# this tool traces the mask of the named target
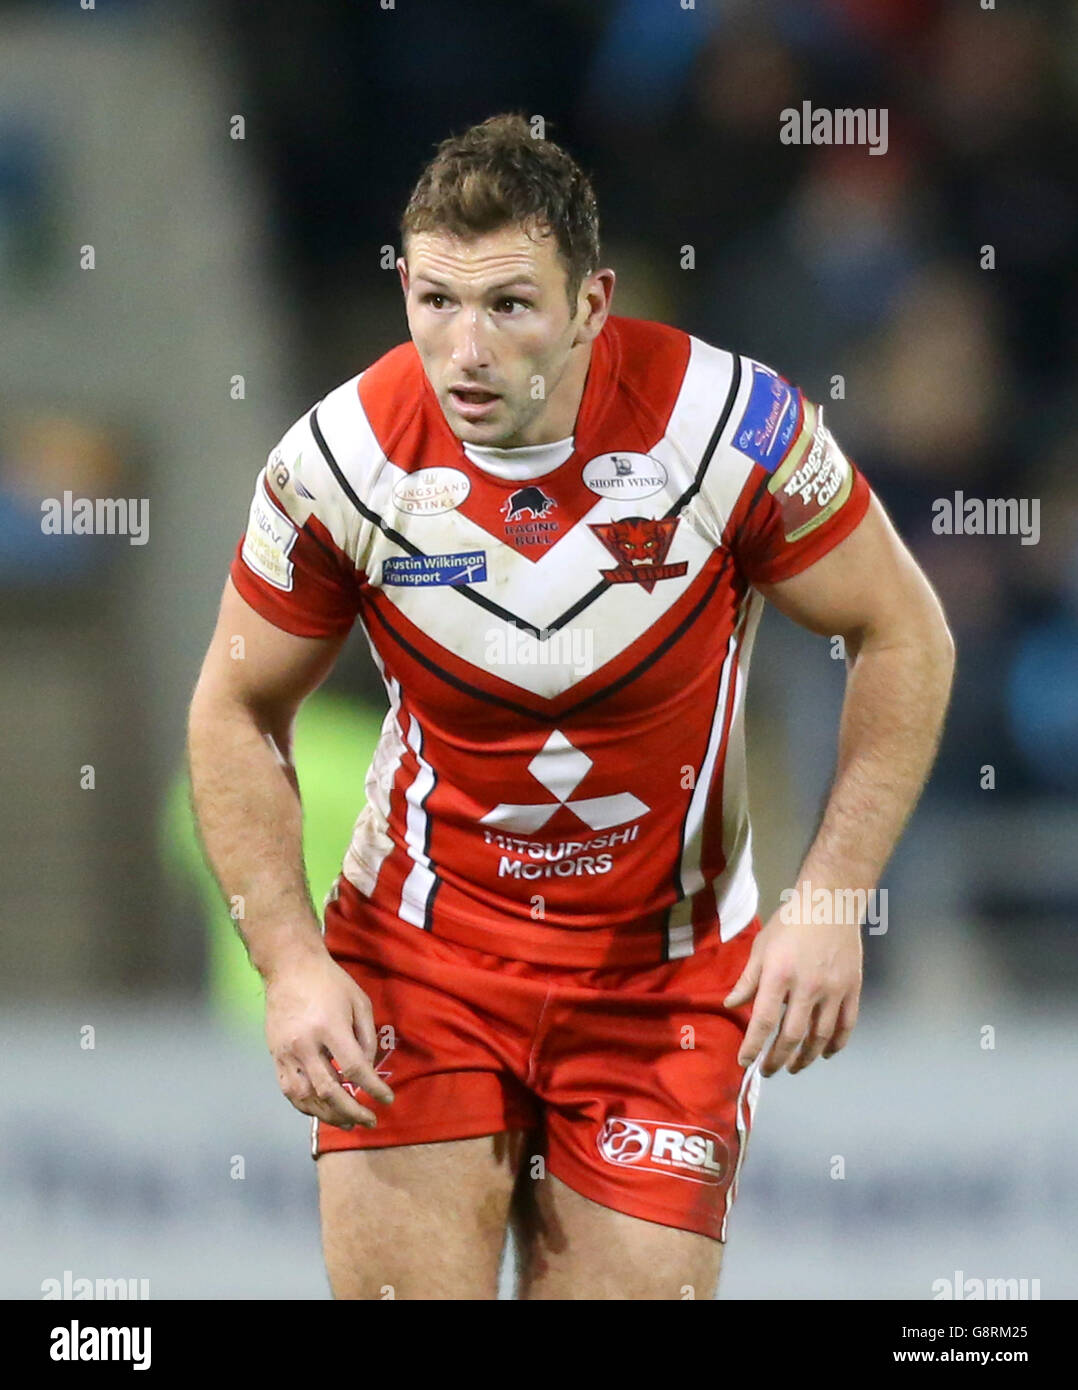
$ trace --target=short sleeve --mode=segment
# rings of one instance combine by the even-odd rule
[[[246,532],[238,544],[230,570],[232,582],[245,601],[270,623],[294,635],[320,638],[344,635],[350,630],[359,609],[362,577],[354,561],[355,532],[306,415],[285,434],[256,478]]]
[[[824,419],[824,408],[805,399],[800,391],[766,368],[752,363],[752,371],[760,377],[759,401],[751,394],[742,419],[731,437],[730,447],[752,463],[723,537],[748,582],[756,584],[776,583],[803,571],[849,535],[864,517],[872,493],[865,477],[839,446]]]

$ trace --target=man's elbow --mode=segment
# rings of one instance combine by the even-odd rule
[[[190,700],[187,713],[185,742],[189,765],[193,767],[201,762],[204,757],[212,757],[215,749],[220,744],[220,732],[225,715],[220,702],[201,678],[195,688]]]
[[[907,642],[920,674],[921,698],[930,704],[938,705],[941,715],[949,703],[956,664],[956,642],[943,610],[933,596],[933,604],[925,606],[907,635]]]
[[[936,674],[940,682],[949,690],[956,663],[956,642],[942,608],[934,594],[927,594],[924,602],[908,605],[899,613],[890,611],[885,620],[872,622],[847,636],[847,650],[853,660],[872,651],[903,649],[919,658],[921,664]]]
[[[949,679],[953,675],[956,663],[956,644],[952,630],[941,612],[937,628],[941,659],[947,670]]]
[[[918,631],[919,644],[925,652],[931,656],[933,663],[946,677],[946,684],[949,689],[956,662],[956,645],[954,636],[942,607],[935,595],[931,593],[922,607]]]

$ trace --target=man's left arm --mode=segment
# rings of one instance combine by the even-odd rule
[[[768,1077],[785,1065],[794,1074],[822,1055],[829,1058],[846,1044],[856,1021],[861,983],[861,922],[844,922],[834,911],[828,924],[801,920],[800,903],[817,901],[822,888],[832,904],[873,891],[924,786],[936,754],[953,677],[954,645],[942,609],[929,583],[873,495],[863,519],[850,534],[808,568],[781,582],[755,585],[762,595],[793,621],[819,634],[844,638],[847,658],[847,681],[839,731],[836,773],[819,829],[800,868],[793,896],[760,930],[744,972],[725,1002],[731,1008],[756,1000],[738,1061],[751,1064],[781,1018],[783,1024],[760,1069]]]

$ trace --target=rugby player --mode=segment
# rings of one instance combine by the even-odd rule
[[[594,190],[570,156],[515,116],[498,116],[444,142],[419,179],[403,218],[400,275],[411,338],[330,392],[287,431],[261,472],[190,711],[189,752],[200,830],[223,892],[243,900],[242,936],[265,982],[267,1038],[284,1096],[312,1120],[326,1264],[336,1298],[494,1298],[508,1223],[520,1241],[520,1298],[712,1298],[761,1076],[801,1070],[845,1047],[857,1020],[862,954],[858,916],[799,907],[873,889],[926,779],[938,742],[953,670],[953,644],[936,596],[817,406],[769,367],[668,326],[611,315],[614,272],[601,266]],[[814,633],[845,638],[847,673],[834,783],[790,901],[759,917],[746,796],[743,712],[752,641],[765,600]],[[301,868],[301,806],[289,735],[298,706],[325,678],[358,617],[390,701],[355,832],[320,922]],[[803,737],[828,736],[806,709]]]

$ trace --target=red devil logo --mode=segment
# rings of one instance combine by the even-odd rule
[[[630,517],[610,523],[591,524],[591,528],[618,562],[617,568],[601,570],[602,576],[612,583],[638,582],[650,593],[658,580],[684,575],[688,567],[687,560],[671,564],[664,563],[678,523],[678,518],[649,519],[641,517]]]

